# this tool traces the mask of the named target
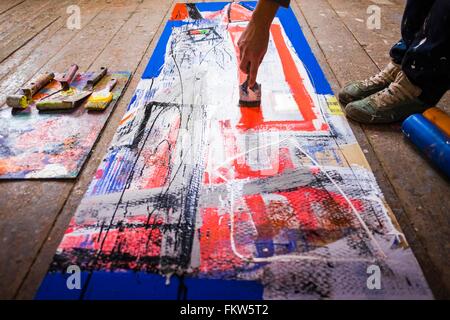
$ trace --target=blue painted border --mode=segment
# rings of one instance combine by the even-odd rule
[[[84,295],[83,300],[175,300],[179,299],[194,300],[263,300],[263,285],[257,281],[189,278],[184,279],[184,291],[180,293],[180,279],[173,275],[168,283],[162,275],[143,272],[123,271],[94,271],[88,284],[86,284],[89,272],[82,272],[81,277],[82,288],[87,285]],[[68,289],[66,283],[69,274],[57,273],[47,273],[35,297],[36,300],[82,300],[82,289]]]
[[[285,32],[292,44],[298,56],[305,66],[316,90],[317,94],[333,94],[332,90],[304,35],[292,9],[280,7],[277,13],[277,16],[283,26]],[[175,21],[169,20],[166,25],[162,33],[157,45],[143,74],[142,79],[148,79],[155,78],[159,75],[163,65],[168,41],[172,32],[172,28],[190,23],[182,21]],[[223,9],[229,2],[216,2],[212,3],[196,3],[196,6],[200,12],[209,11],[217,11]],[[257,1],[241,1],[240,4],[247,8],[252,10],[256,5]]]
[[[166,52],[166,47],[171,34],[174,27],[179,27],[187,23],[183,21],[175,21],[169,20],[166,25],[161,35],[150,59],[142,76],[142,79],[148,79],[155,78],[159,75],[164,64],[164,59]]]
[[[124,272],[117,272],[95,271],[90,280],[84,298],[89,299],[165,299],[172,300],[177,299],[179,282],[176,277],[172,277],[170,285],[165,285],[165,278],[157,274],[130,271]],[[188,289],[186,298],[195,300],[200,299],[248,299],[253,300],[262,299],[263,287],[259,282],[249,281],[188,278],[184,280]],[[309,45],[293,12],[290,8],[279,8],[277,15],[298,56],[304,64],[308,71],[318,94],[332,94],[332,90]],[[67,299],[81,299],[81,290],[67,290],[66,283],[68,275],[60,273],[48,273],[41,284],[35,298],[40,300]],[[149,79],[157,77],[160,73],[163,65],[168,41],[174,27],[178,27],[196,22],[174,21],[169,20],[165,27],[143,74],[142,79]],[[196,5],[199,11],[214,11],[221,10],[229,2],[217,2],[215,3],[197,3]],[[255,8],[257,1],[242,1],[241,4],[250,9]],[[82,285],[86,283],[88,272],[82,272]]]
[[[308,72],[317,94],[333,94],[332,90],[327,79],[326,78],[305,37],[294,13],[291,8],[280,8],[277,13],[277,15],[283,27],[285,32],[292,44],[298,56],[303,63]]]

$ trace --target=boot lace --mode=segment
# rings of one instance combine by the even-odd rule
[[[387,107],[385,106],[396,104],[401,102],[415,99],[420,93],[418,93],[418,88],[411,84],[404,74],[401,71],[395,80],[395,81],[390,84],[389,87],[379,92],[374,95],[374,99],[377,105],[381,107]]]
[[[390,82],[394,81],[395,76],[394,78],[393,74],[396,70],[398,67],[390,64],[378,73],[368,79],[364,80],[363,83],[366,86],[378,85],[382,85],[386,83],[386,82]]]

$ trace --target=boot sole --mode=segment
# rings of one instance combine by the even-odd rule
[[[391,119],[385,118],[387,117],[372,116],[365,113],[356,108],[350,108],[345,110],[345,113],[348,118],[357,122],[367,124],[387,124],[401,122],[403,121],[412,114],[421,113],[427,109],[426,107],[422,108],[419,107],[406,114],[398,115],[394,115]]]
[[[347,108],[349,109],[345,109],[345,111],[346,117],[350,119],[359,123],[370,124],[375,123],[373,122],[374,118],[356,108]]]
[[[338,94],[338,101],[343,105],[344,109],[349,104],[353,102],[362,100],[380,91],[385,89],[388,86],[386,86],[377,90],[369,91],[371,92],[366,92],[366,94],[360,97],[354,97],[347,94],[341,91]]]

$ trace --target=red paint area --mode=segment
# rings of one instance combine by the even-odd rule
[[[202,14],[205,19],[215,19],[218,17],[223,16],[223,23],[233,22],[246,21],[250,21],[252,15],[252,11],[248,9],[237,3],[231,3],[230,11],[226,11],[228,7],[225,7],[225,9],[218,11],[208,13],[204,11]]]
[[[220,215],[218,208],[207,208],[200,211],[201,213],[203,223],[199,231],[200,249],[200,257],[201,261],[200,266],[200,271],[205,273],[218,272],[229,270],[237,269],[244,266],[245,262],[234,254],[231,246],[230,231],[230,214]],[[238,246],[238,252],[248,255],[250,254],[244,247]],[[249,219],[248,215],[243,214],[238,217],[244,221]]]
[[[170,20],[184,20],[188,18],[189,18],[189,14],[186,5],[183,3],[176,3],[172,12]]]
[[[116,260],[124,262],[123,268],[128,269],[134,269],[138,262],[139,258],[152,258],[159,259],[162,234],[160,229],[163,225],[162,218],[147,220],[146,216],[130,217],[117,226],[112,228],[108,232],[106,227],[102,228],[96,227],[95,224],[89,225],[85,223],[82,225],[77,225],[74,220],[66,231],[65,235],[59,247],[62,250],[69,250],[75,248],[86,249],[96,251],[101,250],[103,255],[114,255]],[[100,260],[96,262],[99,267],[107,269],[111,269],[110,262]],[[93,231],[88,230],[93,229]]]
[[[245,27],[243,26],[237,25],[234,25],[227,27],[234,45],[237,60],[239,83],[243,83],[246,79],[248,75],[241,71],[239,67],[240,63],[240,53],[238,45],[238,42],[241,36],[245,29]]]
[[[317,247],[323,246],[339,239],[358,228],[358,224],[349,205],[341,195],[309,187],[303,187],[293,191],[274,193],[285,200],[277,200],[265,201],[263,195],[251,195],[243,197],[244,208],[234,213],[234,233],[233,237],[237,253],[245,257],[259,256],[258,244],[269,244],[277,248],[269,256],[291,252],[304,253]],[[222,272],[232,271],[247,266],[231,248],[231,229],[230,214],[214,208],[208,208],[201,211],[203,224],[199,231],[201,259],[200,271],[205,273]],[[351,200],[353,205],[359,210],[363,210],[363,203],[359,200]]]
[[[253,219],[258,230],[259,236],[265,239],[269,239],[275,237],[282,229],[287,228],[293,223],[292,219],[295,219],[301,230],[315,230],[319,229],[331,231],[335,230],[339,230],[343,227],[347,227],[356,226],[355,218],[349,205],[341,195],[310,187],[303,187],[292,191],[275,193],[284,197],[287,202],[273,201],[269,203],[265,203],[261,195],[253,195],[245,197],[245,201],[252,214]],[[359,200],[352,200],[352,203],[358,211],[363,209],[363,203]]]
[[[280,25],[273,24],[271,27],[271,34],[281,60],[286,81],[290,89],[295,101],[304,120],[302,121],[265,121],[261,107],[240,107],[241,114],[241,118],[237,127],[244,130],[252,129],[257,130],[268,130],[272,129],[288,131],[314,131],[318,130],[314,127],[313,120],[317,119],[314,109],[314,105],[312,99],[304,85],[303,79],[298,71],[291,53],[286,44],[282,34]],[[235,48],[238,66],[240,62],[240,54],[238,45],[238,41],[246,27],[233,25],[228,28],[232,40]],[[238,68],[239,83],[243,83],[248,76]],[[324,123],[319,130],[328,131],[328,126]]]
[[[161,144],[159,144],[155,151],[146,157],[143,154],[146,164],[146,170],[145,174],[146,178],[146,182],[145,189],[155,188],[164,186],[167,182],[169,173],[170,164],[170,156],[175,150],[176,143],[179,130],[180,120],[179,115],[172,123],[170,129],[166,138]]]
[[[295,100],[303,117],[307,121],[311,121],[317,118],[313,111],[313,102],[304,85],[303,80],[297,68],[293,58],[287,46],[282,34],[280,25],[272,24],[271,29],[271,34],[281,60],[286,81],[288,83]]]
[[[240,106],[241,117],[239,122],[236,127],[244,132],[247,130],[251,129],[255,131],[266,131],[270,130],[287,131],[316,131],[312,123],[308,121],[264,121],[262,112],[262,108],[258,107],[246,107]],[[320,131],[324,131],[328,130],[328,126],[324,123],[320,129]]]
[[[239,150],[237,140],[230,128],[226,128],[226,122],[222,128],[223,129],[225,148],[228,151],[227,158],[235,158],[232,162],[232,166],[235,172],[234,179],[259,178],[263,178],[283,173],[287,169],[293,169],[294,167],[290,158],[289,151],[284,148],[277,150],[272,150],[275,154],[271,155],[271,169],[259,170],[252,169],[246,160],[245,152],[249,153],[249,150]],[[236,158],[237,155],[241,155],[240,156]]]

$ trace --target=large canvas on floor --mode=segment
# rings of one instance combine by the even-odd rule
[[[431,298],[431,293],[414,256],[384,199],[365,158],[311,50],[291,9],[280,9],[270,29],[270,43],[257,80],[262,84],[262,104],[260,108],[243,108],[238,106],[238,86],[244,76],[239,72],[237,42],[249,19],[256,2],[176,4],[108,151],[68,228],[37,295],[39,299],[63,298],[74,299],[254,299]],[[66,272],[71,264],[81,268],[81,289],[68,290],[66,283],[70,274]]]

